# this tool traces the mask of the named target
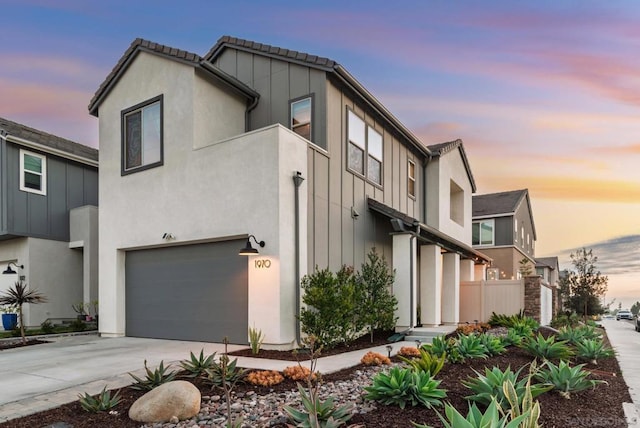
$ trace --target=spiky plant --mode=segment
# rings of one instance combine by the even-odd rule
[[[18,308],[18,315],[20,327],[20,333],[22,338],[22,342],[26,343],[23,315],[23,304],[38,304],[47,302],[47,298],[36,289],[31,290],[27,290],[28,286],[22,281],[17,281],[13,286],[0,295],[0,305],[11,305]]]
[[[544,361],[549,360],[556,360],[560,359],[565,360],[572,356],[573,354],[566,341],[557,341],[556,343],[554,336],[549,336],[548,338],[544,338],[540,333],[536,337],[532,337],[524,340],[520,347],[524,349],[536,358],[540,358]]]
[[[569,399],[571,392],[577,392],[592,388],[599,384],[606,383],[605,381],[591,379],[587,379],[589,372],[582,370],[584,364],[577,365],[571,368],[569,363],[561,360],[557,366],[548,360],[541,369],[534,376],[539,380],[543,382],[554,386],[553,390],[557,390],[562,397]]]
[[[211,369],[215,363],[216,351],[212,354],[205,357],[203,350],[202,348],[198,358],[191,351],[189,360],[183,360],[179,363],[183,369],[189,373],[186,377],[197,377],[201,375],[205,374],[207,369]]]
[[[598,339],[583,339],[576,343],[577,356],[582,359],[587,360],[592,364],[597,365],[597,359],[613,357],[615,354],[613,350],[605,346],[602,340]]]

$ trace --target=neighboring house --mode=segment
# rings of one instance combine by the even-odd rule
[[[97,209],[98,201],[98,150],[4,119],[0,117],[0,271],[5,272],[9,264],[16,274],[0,274],[0,291],[4,291],[20,279],[43,293],[48,299],[48,303],[25,306],[25,325],[36,326],[48,318],[76,317],[71,304],[98,300],[98,265],[97,261],[98,241]]]
[[[536,232],[531,205],[527,189],[473,196],[473,247],[493,259],[492,267],[487,270],[487,279],[491,280],[514,279],[520,279],[520,260],[528,259],[530,271],[534,273]]]
[[[246,343],[248,326],[263,330],[266,346],[291,348],[299,338],[300,278],[317,267],[338,270],[343,263],[359,269],[372,247],[385,256],[397,273],[393,291],[399,301],[398,326],[403,329],[415,326],[418,306],[425,324],[457,323],[459,319],[459,281],[474,279],[474,267],[490,260],[471,247],[471,196],[476,187],[461,141],[427,147],[339,64],[329,59],[226,36],[221,38],[205,57],[140,39],[134,41],[97,91],[88,108],[99,119],[100,149],[100,333],[105,336],[133,336],[212,341],[228,336],[233,343]],[[246,257],[237,252],[250,242],[260,253]]]
[[[559,260],[557,256],[552,257],[536,258],[535,273],[541,276],[543,283],[549,286],[553,291],[552,316],[559,312],[562,306],[558,296],[560,276]]]

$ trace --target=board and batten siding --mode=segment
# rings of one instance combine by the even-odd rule
[[[40,153],[46,157],[47,165],[47,191],[45,196],[20,190],[20,146],[8,142],[6,146],[6,184],[3,184],[6,191],[6,197],[4,204],[6,215],[6,233],[12,235],[26,236],[65,241],[69,241],[69,211],[74,208],[87,205],[98,206],[98,175],[97,168],[83,165],[60,157],[45,153]]]
[[[0,139],[0,238],[7,233],[7,193],[8,177],[6,160],[7,158],[7,144],[4,139]]]

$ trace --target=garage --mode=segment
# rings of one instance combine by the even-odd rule
[[[246,344],[248,324],[248,281],[246,257],[238,256],[239,249],[243,247],[244,240],[228,241],[129,251],[126,255],[126,312],[126,336],[214,342],[221,342],[226,335],[233,344]]]

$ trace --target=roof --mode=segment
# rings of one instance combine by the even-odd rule
[[[444,155],[457,149],[460,154],[468,176],[472,187],[472,192],[476,192],[477,188],[468,159],[465,152],[463,143],[461,139],[427,146],[431,152],[433,157],[439,157]]]
[[[559,261],[558,257],[545,257],[541,258],[537,258],[535,259],[536,263],[536,267],[547,267],[555,270],[560,268],[559,267]]]
[[[472,212],[473,217],[507,214],[514,214],[522,199],[528,195],[528,189],[524,189],[522,190],[508,191],[504,192],[478,195],[474,195],[472,201]]]
[[[401,135],[405,138],[419,151],[427,156],[431,155],[429,148],[424,144],[407,128],[379,101],[342,66],[337,62],[328,58],[288,49],[229,36],[222,36],[205,56],[205,60],[212,62],[227,48],[237,49],[265,56],[322,70],[329,73],[360,97],[373,111],[377,113],[385,120]]]
[[[26,145],[59,155],[66,157],[79,158],[97,162],[98,160],[98,150],[94,148],[80,144],[64,138],[50,134],[4,118],[0,117],[0,134],[9,141],[18,144]]]
[[[126,70],[138,53],[143,52],[151,53],[160,56],[202,69],[206,72],[214,76],[239,93],[250,99],[256,99],[260,97],[255,91],[238,80],[219,69],[213,66],[198,55],[194,53],[160,44],[140,38],[136,38],[131,44],[99,87],[90,102],[88,108],[91,115],[98,116],[98,109],[99,105]]]
[[[367,196],[367,202],[369,209],[380,213],[392,219],[400,219],[406,227],[409,232],[415,225],[419,225],[419,231],[418,238],[424,242],[435,243],[450,252],[457,253],[464,258],[470,259],[477,263],[491,263],[492,259],[484,254],[461,242],[452,238],[440,231],[425,224],[420,223],[418,220],[380,202]]]

